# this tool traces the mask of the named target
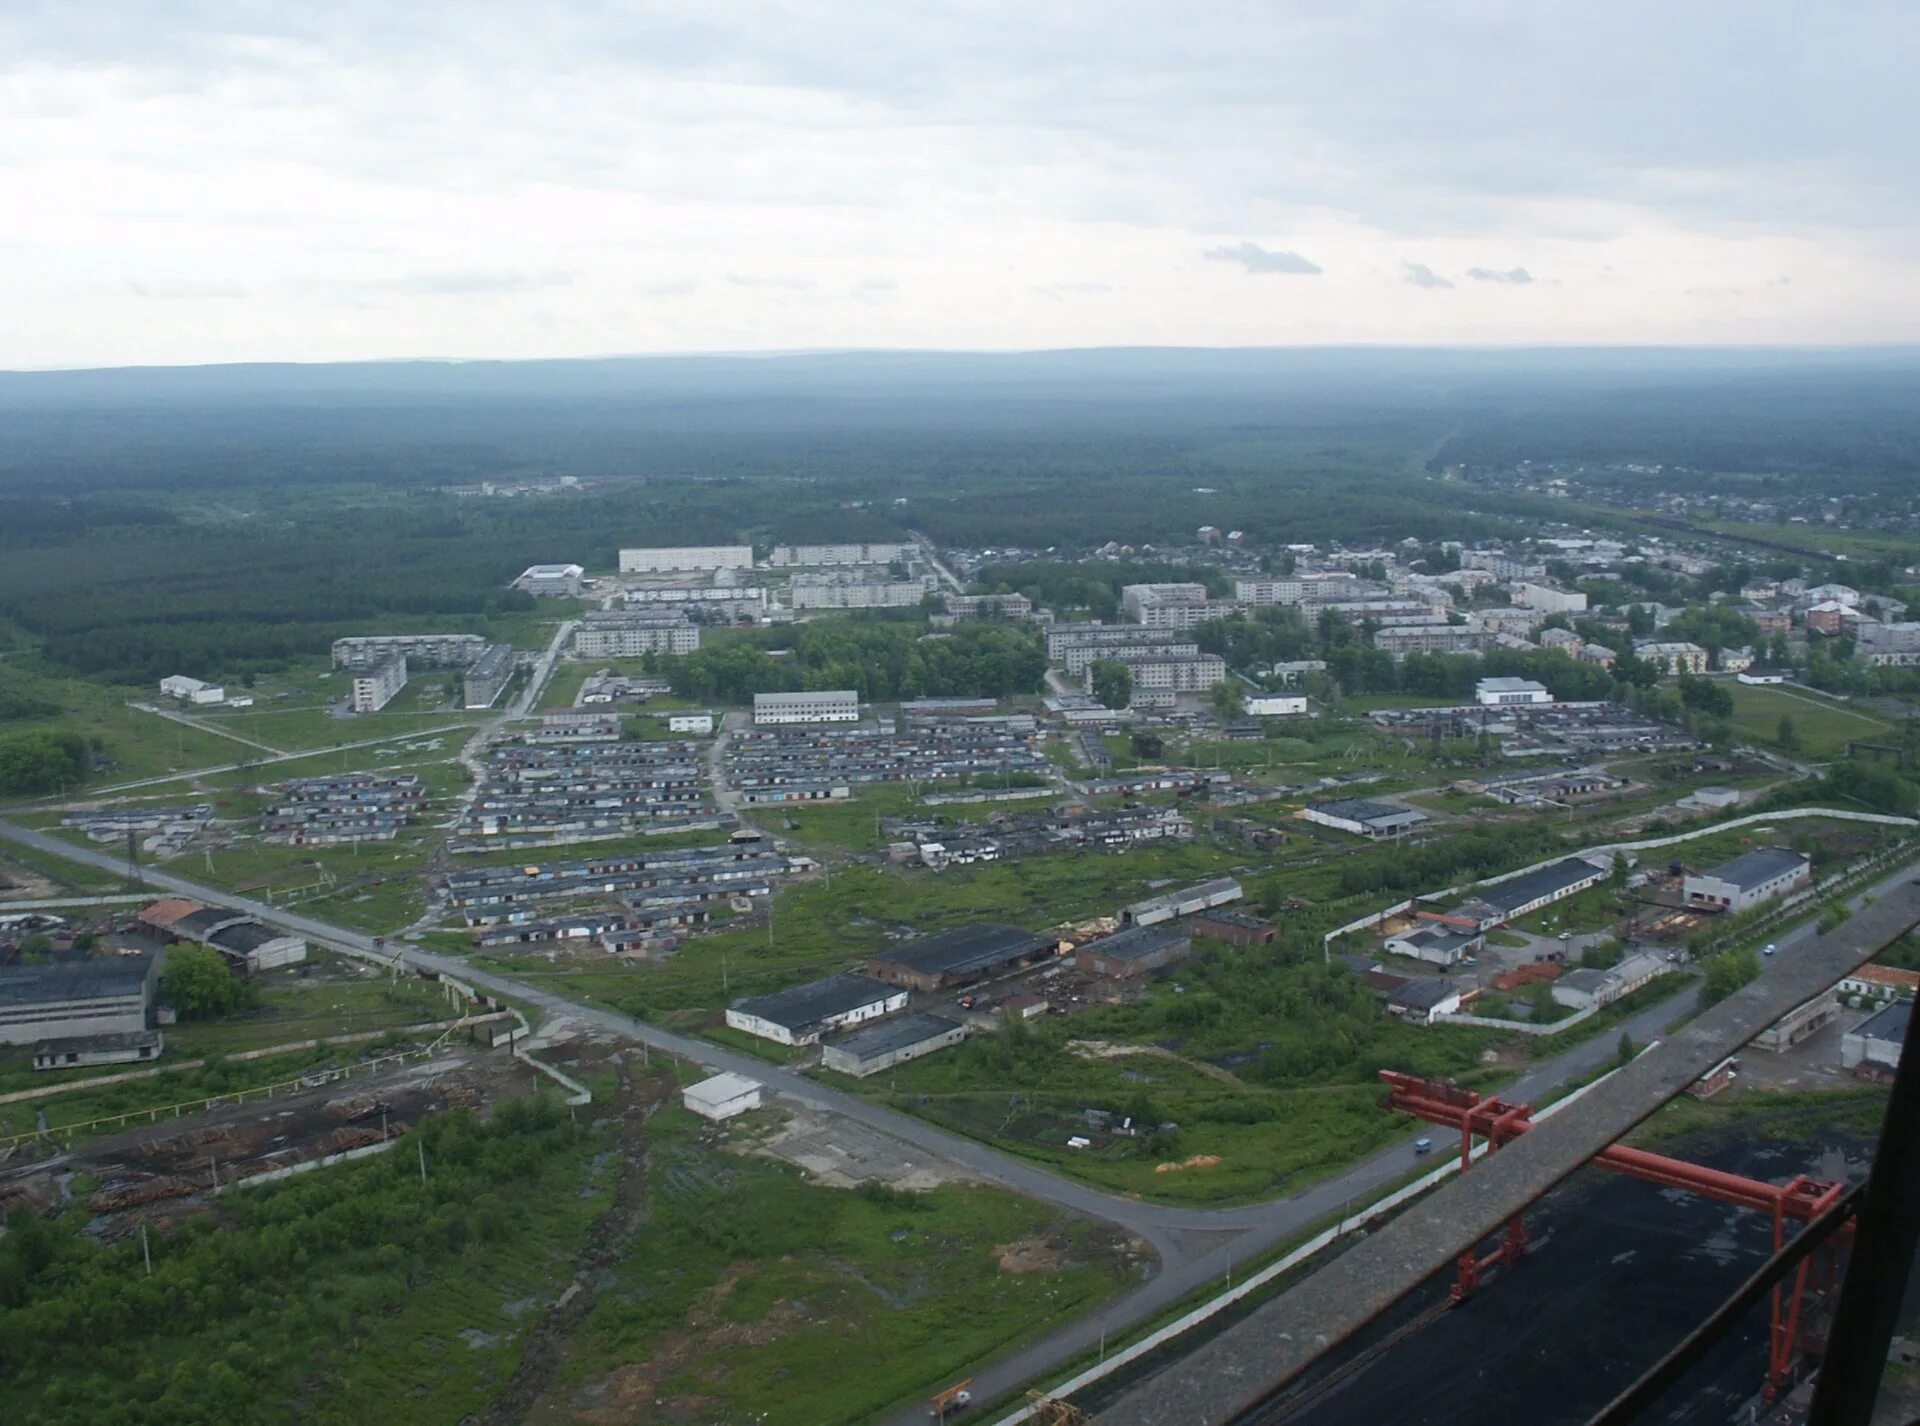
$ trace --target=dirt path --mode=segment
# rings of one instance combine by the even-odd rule
[[[1239,1077],[1230,1071],[1204,1061],[1190,1059],[1157,1045],[1130,1045],[1091,1040],[1074,1040],[1069,1042],[1069,1048],[1075,1053],[1087,1058],[1153,1057],[1180,1064],[1225,1084],[1238,1088],[1248,1087]]]

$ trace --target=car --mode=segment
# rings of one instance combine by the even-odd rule
[[[1418,1155],[1425,1155],[1431,1153],[1433,1148],[1433,1140],[1429,1137],[1422,1137],[1414,1143],[1414,1153]]]
[[[1777,943],[1767,943],[1763,949],[1763,955],[1772,956],[1777,950]]]
[[[1558,934],[1558,940],[1565,942],[1572,940],[1572,933],[1569,931],[1564,931]]]

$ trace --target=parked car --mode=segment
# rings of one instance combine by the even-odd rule
[[[1778,948],[1776,943],[1767,943],[1763,949],[1763,954],[1767,956],[1773,956]]]

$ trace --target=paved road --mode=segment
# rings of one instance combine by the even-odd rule
[[[922,554],[944,582],[956,593],[964,592],[964,585],[942,561],[934,544],[925,534],[915,531],[910,531],[910,536],[919,547]]]
[[[144,881],[162,890],[237,907],[345,952],[389,964],[396,956],[409,967],[447,973],[550,1015],[630,1039],[720,1071],[735,1071],[762,1082],[776,1095],[859,1121],[986,1178],[1056,1205],[1113,1222],[1152,1245],[1160,1259],[1160,1272],[1132,1292],[976,1370],[976,1392],[982,1399],[1017,1387],[1098,1343],[1137,1326],[1211,1281],[1224,1281],[1235,1265],[1258,1259],[1312,1224],[1368,1199],[1414,1166],[1412,1144],[1425,1130],[1411,1127],[1384,1150],[1311,1188],[1271,1202],[1227,1208],[1185,1207],[1147,1203],[1095,1189],[858,1096],[846,1094],[749,1055],[670,1032],[602,1007],[576,1002],[541,984],[478,969],[463,959],[404,945],[377,950],[370,937],[153,868],[140,868]],[[1537,1065],[1505,1092],[1515,1099],[1539,1098],[1602,1067],[1614,1055],[1617,1035],[1609,1033]],[[125,867],[111,857],[2,821],[0,837],[120,873]],[[1653,1039],[1683,1008],[1677,997],[1642,1013],[1622,1027],[1638,1042]],[[902,1423],[925,1419],[917,1404],[894,1419]]]

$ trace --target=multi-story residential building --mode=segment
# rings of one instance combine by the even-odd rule
[[[1066,648],[1060,661],[1068,674],[1077,677],[1085,674],[1094,662],[1106,660],[1128,663],[1142,659],[1194,657],[1200,653],[1197,643],[1172,632],[1152,632],[1136,630],[1131,642],[1100,645],[1073,645]]]
[[[1705,674],[1708,664],[1708,650],[1689,641],[1638,642],[1634,646],[1635,657],[1655,663],[1670,676]]]
[[[1910,667],[1920,665],[1920,622],[1900,622],[1880,624],[1864,623],[1859,630],[1857,651],[1870,665]]]
[[[1047,660],[1055,665],[1063,663],[1068,649],[1075,647],[1091,647],[1125,645],[1172,635],[1147,633],[1137,624],[1105,624],[1097,622],[1057,624],[1045,631]]]
[[[332,658],[335,668],[360,669],[376,664],[392,654],[403,654],[413,668],[435,667],[468,668],[485,652],[487,640],[478,634],[419,634],[414,635],[364,636],[345,637],[335,640],[332,646]]]
[[[1132,707],[1171,706],[1179,693],[1204,692],[1225,681],[1228,676],[1224,660],[1217,655],[1203,654],[1172,656],[1154,654],[1149,656],[1113,660],[1126,664],[1132,677]],[[1087,688],[1091,691],[1094,675],[1090,664],[1086,674]],[[1110,650],[1104,657],[1113,657]]]
[[[1205,607],[1208,601],[1208,591],[1204,585],[1196,583],[1157,583],[1125,586],[1121,592],[1121,608],[1128,619],[1145,626],[1182,628],[1189,627],[1186,611]]]
[[[1525,637],[1541,626],[1547,617],[1545,611],[1516,607],[1476,610],[1468,615],[1470,623],[1488,633],[1502,633]]]
[[[657,547],[624,548],[619,551],[619,568],[622,573],[678,573],[751,568],[753,564],[752,547],[740,545]]]
[[[1513,584],[1511,597],[1514,605],[1547,613],[1566,613],[1585,612],[1588,607],[1588,596],[1583,592],[1563,590],[1552,586],[1526,581],[1518,581]]]
[[[755,694],[754,700],[754,724],[760,726],[801,723],[858,721],[859,715],[858,692],[851,690]]]
[[[1466,625],[1457,625],[1442,621],[1390,626],[1378,629],[1372,636],[1373,646],[1399,657],[1411,652],[1477,652],[1482,650],[1491,635]]]
[[[589,611],[573,633],[571,656],[587,658],[614,657],[637,657],[651,653],[684,654],[699,649],[701,629],[680,612],[640,613],[628,611]]]
[[[788,589],[793,609],[850,609],[914,607],[937,588],[937,580],[930,574],[906,580],[881,581],[864,579],[855,574],[796,575]]]
[[[1533,564],[1500,550],[1463,550],[1460,556],[1461,569],[1466,570],[1483,570],[1499,581],[1521,580],[1544,572],[1544,566]]]
[[[1853,626],[1863,622],[1864,617],[1857,608],[1837,600],[1825,600],[1808,607],[1803,615],[1807,629],[1829,636],[1836,636],[1846,633]]]
[[[729,583],[717,583],[709,585],[646,586],[625,591],[622,597],[627,605],[694,604],[713,606],[733,606],[740,610],[754,612],[766,606],[766,590],[758,586]]]
[[[1252,606],[1286,605],[1323,602],[1327,600],[1350,598],[1362,583],[1351,572],[1331,571],[1317,574],[1272,578],[1242,578],[1234,580],[1234,599],[1239,603]]]
[[[842,543],[836,544],[786,545],[775,546],[771,552],[770,565],[776,568],[869,565],[882,565],[905,562],[915,554],[915,547],[909,543]]]
[[[1029,617],[1032,611],[1031,601],[1024,595],[1015,593],[1000,595],[971,595],[949,594],[944,597],[945,612],[956,618],[978,618],[1023,619]]]
[[[386,706],[408,682],[408,661],[405,653],[393,653],[374,664],[357,669],[354,674],[351,701],[352,711],[358,714],[377,712]]]
[[[511,645],[501,643],[490,645],[466,672],[463,678],[463,703],[467,709],[492,708],[511,679],[515,666],[515,653]]]

